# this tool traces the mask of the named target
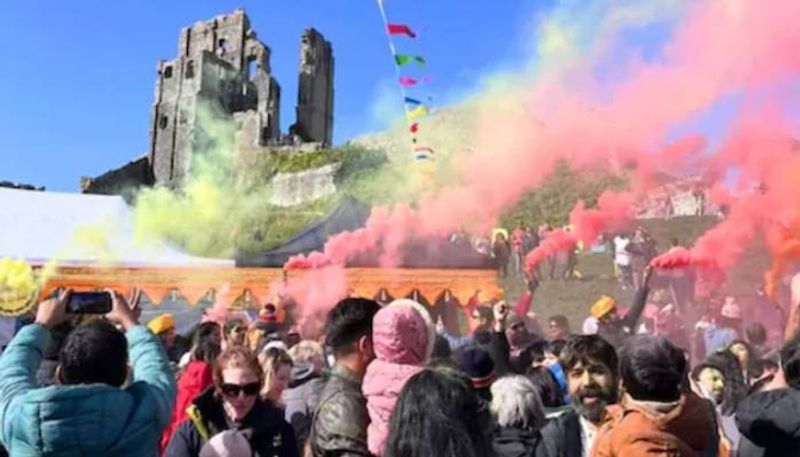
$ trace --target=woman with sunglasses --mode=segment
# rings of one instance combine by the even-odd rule
[[[198,457],[203,446],[215,435],[230,430],[240,431],[248,439],[254,456],[259,457],[263,456],[294,457],[298,456],[298,451],[293,430],[283,417],[283,412],[260,399],[259,395],[264,379],[264,373],[255,354],[247,348],[236,346],[225,350],[218,358],[214,366],[213,375],[214,384],[196,398],[187,411],[189,418],[181,424],[173,436],[165,453],[164,457]]]

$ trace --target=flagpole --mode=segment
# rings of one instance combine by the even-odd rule
[[[396,75],[396,82],[400,90],[401,96],[407,128],[409,132],[412,126],[412,121],[409,120],[409,112],[408,107],[405,101],[407,97],[407,93],[405,87],[400,82],[402,75],[395,59],[397,55],[392,36],[389,32],[389,23],[387,14],[383,5],[383,0],[376,0],[383,24],[383,28],[387,38],[387,40],[392,58],[392,62]],[[413,140],[411,148],[413,153]]]

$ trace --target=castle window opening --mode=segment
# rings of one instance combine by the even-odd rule
[[[221,38],[218,40],[217,51],[217,55],[220,57],[224,56],[227,51],[227,41],[225,38]]]
[[[159,119],[159,128],[163,130],[164,129],[167,127],[168,123],[168,119],[166,115],[161,115]]]
[[[173,70],[172,66],[166,66],[164,70],[164,78],[167,79],[171,78],[173,75]]]
[[[255,58],[254,57],[250,57],[248,61],[248,79],[252,80],[256,75],[259,66]]]
[[[186,69],[186,73],[185,75],[186,79],[192,79],[194,76],[195,71],[194,68],[194,61],[191,60],[187,62]]]

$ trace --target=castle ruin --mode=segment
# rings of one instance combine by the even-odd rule
[[[331,44],[315,29],[307,29],[302,36],[298,97],[295,122],[286,136],[280,132],[280,107],[281,87],[270,71],[270,48],[258,39],[244,10],[240,9],[182,29],[178,45],[178,55],[174,60],[158,62],[154,102],[151,113],[149,150],[145,157],[96,178],[81,178],[81,188],[84,193],[118,194],[133,187],[157,185],[180,189],[189,175],[195,146],[203,141],[204,133],[198,124],[198,113],[203,104],[214,107],[215,113],[236,121],[239,126],[237,141],[252,147],[276,146],[324,148],[331,145],[333,126],[333,82],[334,60]]]

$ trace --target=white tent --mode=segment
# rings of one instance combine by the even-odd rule
[[[192,256],[182,252],[162,240],[138,241],[135,236],[135,222],[131,210],[121,197],[114,196],[45,192],[0,188],[0,258],[7,257],[21,259],[33,264],[42,264],[53,260],[63,264],[110,264],[121,266],[234,266],[233,260],[213,259]]]

